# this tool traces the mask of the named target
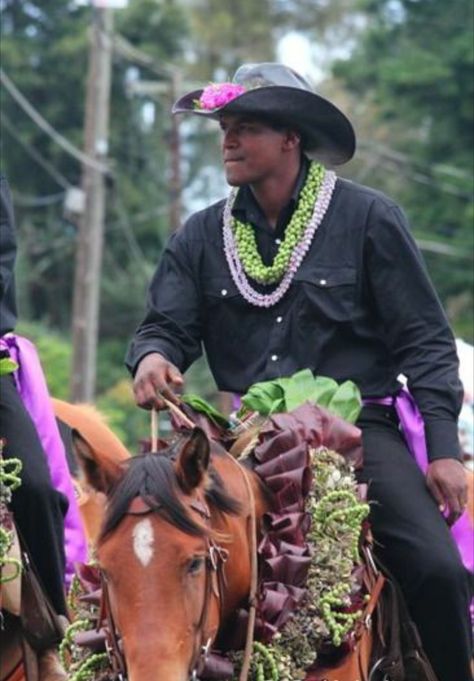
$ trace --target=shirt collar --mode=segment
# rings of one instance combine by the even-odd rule
[[[259,226],[266,221],[258,203],[255,198],[253,193],[248,185],[243,185],[239,190],[232,209],[232,214],[242,222],[250,222]],[[305,182],[309,167],[309,159],[303,155],[298,175],[289,201],[282,211],[283,212],[292,214],[296,206],[301,191]]]

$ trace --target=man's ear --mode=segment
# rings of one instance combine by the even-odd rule
[[[294,130],[286,130],[284,139],[283,140],[283,150],[290,151],[297,148],[301,145],[301,135],[298,131]]]

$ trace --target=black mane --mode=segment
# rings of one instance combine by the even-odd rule
[[[173,462],[180,448],[181,440],[178,440],[167,448],[156,453],[149,453],[133,457],[130,461],[127,470],[110,497],[101,537],[104,537],[116,527],[127,512],[133,499],[140,497],[147,505],[173,525],[188,534],[202,536],[206,534],[206,529],[195,522],[177,496],[179,485],[173,466]],[[224,488],[222,480],[216,470],[211,467],[209,471],[210,484],[205,492],[207,503],[225,513],[238,514],[241,509],[240,503],[228,495]]]

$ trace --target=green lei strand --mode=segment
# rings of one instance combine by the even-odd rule
[[[13,458],[5,460],[1,458],[2,441],[0,441],[0,505],[7,505],[11,500],[12,492],[20,486],[21,482],[20,474],[22,467],[22,463],[19,459]],[[21,561],[15,558],[11,558],[7,556],[13,541],[13,532],[6,527],[0,526],[0,584],[15,580],[21,572],[22,566]],[[14,566],[14,570],[11,575],[7,576],[3,574],[4,568],[8,565]]]
[[[351,578],[355,566],[359,564],[360,559],[358,550],[361,524],[368,514],[369,506],[358,498],[357,488],[352,468],[340,455],[333,451],[323,448],[312,452],[313,488],[306,502],[313,521],[307,539],[312,546],[314,554],[307,581],[308,594],[304,604],[275,636],[270,644],[254,643],[250,677],[252,681],[301,681],[307,677],[306,669],[316,660],[318,650],[323,643],[339,647],[360,618],[363,611],[345,612],[353,586]],[[242,654],[238,653],[232,658],[237,667],[242,665]]]
[[[265,266],[258,251],[254,230],[250,224],[243,223],[234,218],[232,222],[232,228],[239,258],[243,268],[247,275],[260,284],[272,284],[281,280],[288,268],[293,251],[302,239],[308,223],[311,218],[318,195],[325,176],[325,167],[315,162],[311,162],[305,184],[299,195],[297,207],[286,229],[285,237],[280,246],[271,266]]]
[[[96,675],[99,670],[106,670],[108,665],[108,653],[96,653],[87,658],[81,666],[70,679],[70,681],[93,681]]]

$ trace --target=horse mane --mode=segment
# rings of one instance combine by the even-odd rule
[[[206,526],[196,523],[178,497],[177,493],[180,488],[174,468],[174,460],[182,441],[178,440],[165,449],[158,452],[136,455],[130,459],[124,477],[120,480],[110,496],[101,539],[114,530],[127,512],[133,499],[139,497],[152,509],[177,528],[190,535],[204,536],[210,531]],[[210,466],[205,487],[205,499],[211,506],[224,513],[238,515],[241,510],[241,504],[226,492],[221,478],[217,471]]]

